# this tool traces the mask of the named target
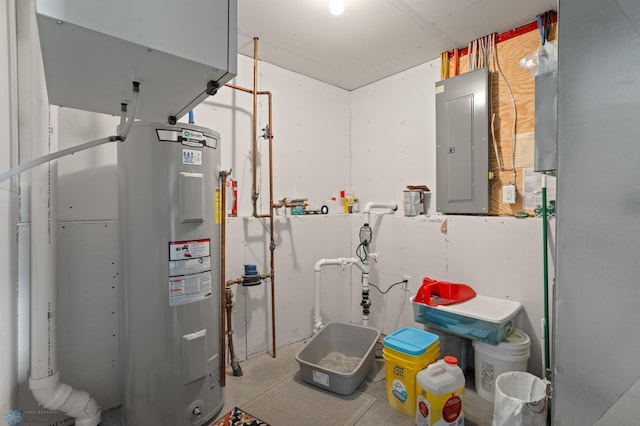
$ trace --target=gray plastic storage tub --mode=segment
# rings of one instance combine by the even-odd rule
[[[367,376],[373,366],[375,345],[380,334],[376,329],[359,325],[342,323],[329,323],[296,355],[296,359],[299,363],[302,379],[309,384],[343,395],[349,395],[354,392]]]

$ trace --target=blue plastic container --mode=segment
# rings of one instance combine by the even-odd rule
[[[418,356],[422,355],[435,343],[439,340],[439,336],[423,330],[407,327],[398,330],[385,337],[383,341],[385,347],[410,356]]]

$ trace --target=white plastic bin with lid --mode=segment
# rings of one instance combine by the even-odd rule
[[[411,298],[414,311],[414,321],[428,325],[449,333],[490,344],[496,345],[503,341],[512,327],[512,320],[520,310],[522,306],[520,302],[481,295],[477,295],[468,301],[447,305],[431,306],[414,301],[415,297]]]
[[[530,356],[530,339],[528,335],[522,331],[517,329],[512,329],[508,334],[506,340],[498,345],[491,345],[476,341],[473,342],[475,352],[474,356],[475,376],[475,385],[477,393],[484,399],[491,402],[494,402],[495,382],[496,378],[502,373],[510,371],[527,371],[527,363]]]

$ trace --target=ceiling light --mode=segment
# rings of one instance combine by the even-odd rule
[[[341,15],[344,11],[345,7],[345,0],[331,0],[329,5],[329,9],[332,14],[337,16]]]

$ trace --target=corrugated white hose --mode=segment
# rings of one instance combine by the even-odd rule
[[[71,154],[95,147],[109,142],[120,141],[124,141],[129,132],[137,114],[139,99],[139,94],[135,91],[135,96],[133,112],[128,115],[126,122],[123,117],[126,114],[121,115],[121,132],[116,136],[111,136],[95,140],[46,155],[32,160],[0,174],[0,183],[12,177],[37,166]]]

